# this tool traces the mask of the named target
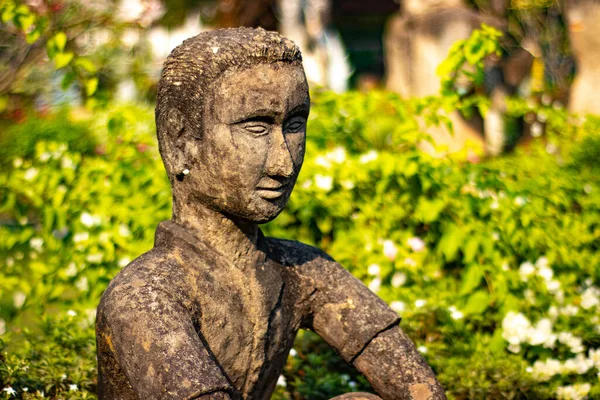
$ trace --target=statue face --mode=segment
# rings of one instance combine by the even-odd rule
[[[289,198],[301,167],[304,158],[306,125],[310,104],[308,88],[303,70],[299,67],[284,63],[258,65],[243,71],[227,71],[215,84],[211,94],[205,100],[202,139],[195,141],[190,151],[194,169],[199,169],[198,173],[190,174],[192,180],[189,186],[198,200],[227,215],[259,223],[267,222],[275,218],[283,209]]]

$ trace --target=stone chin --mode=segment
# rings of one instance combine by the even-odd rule
[[[271,221],[281,214],[288,202],[291,193],[291,189],[290,192],[285,193],[280,197],[273,199],[263,198],[258,192],[256,192],[253,200],[243,212],[235,213],[233,216],[258,224],[263,224]]]

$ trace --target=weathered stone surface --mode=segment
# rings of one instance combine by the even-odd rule
[[[321,250],[296,242],[264,237],[257,225],[275,219],[287,202],[303,162],[306,124],[310,105],[308,90],[297,48],[280,35],[259,30],[241,29],[204,33],[186,41],[168,57],[159,86],[156,115],[160,151],[173,188],[173,219],[158,225],[154,248],[133,261],[111,281],[98,307],[96,333],[99,368],[99,398],[104,399],[269,399],[274,389],[299,328],[316,330],[349,363],[360,361],[360,370],[374,382],[375,389],[384,395],[404,389],[403,381],[382,381],[376,362],[369,357],[384,333],[393,332],[400,318],[379,298]],[[422,359],[425,369],[411,369],[410,382],[436,380]],[[413,345],[407,337],[400,335],[392,337],[403,350]],[[400,364],[384,360],[384,364],[403,374]],[[378,398],[358,394],[344,398]],[[390,354],[377,357],[394,357],[391,347]]]
[[[410,340],[399,327],[395,327],[382,333],[375,338],[371,342],[357,358],[354,362],[354,366],[362,372],[381,396],[386,399],[401,399],[424,400],[445,398],[442,388],[435,378],[433,373]]]

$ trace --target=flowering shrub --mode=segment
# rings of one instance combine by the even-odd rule
[[[384,299],[403,317],[402,325],[434,369],[451,398],[592,398],[600,396],[600,308],[600,175],[597,161],[588,143],[598,143],[600,124],[596,119],[576,119],[559,110],[516,102],[510,106],[513,114],[542,113],[546,115],[546,135],[513,154],[477,164],[427,156],[417,148],[423,136],[414,120],[415,105],[385,93],[334,95],[330,93],[314,93],[305,164],[288,207],[278,219],[264,227],[266,234],[305,241],[323,248]],[[96,387],[93,321],[98,299],[112,277],[133,258],[150,248],[156,224],[170,217],[170,193],[157,151],[151,109],[130,106],[112,109],[84,122],[93,136],[81,136],[91,144],[42,140],[36,142],[32,155],[13,155],[0,175],[0,257],[3,278],[0,282],[0,398],[94,398]],[[299,335],[276,393],[276,398],[325,399],[345,391],[368,390],[368,383],[310,332]],[[71,113],[63,117],[68,125],[83,117]],[[36,135],[47,139],[42,122]]]

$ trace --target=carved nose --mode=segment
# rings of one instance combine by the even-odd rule
[[[267,173],[271,176],[278,176],[287,178],[292,176],[294,171],[294,166],[291,154],[284,136],[282,130],[276,130],[273,134],[270,152],[267,161]]]

